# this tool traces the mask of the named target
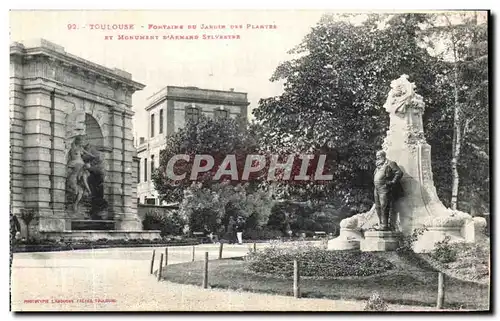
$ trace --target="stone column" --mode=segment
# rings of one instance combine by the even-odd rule
[[[113,118],[112,128],[113,144],[113,151],[111,156],[110,177],[110,183],[112,186],[113,192],[111,199],[112,208],[116,223],[116,230],[138,231],[142,230],[142,226],[137,217],[137,209],[133,205],[133,187],[136,183],[132,176],[132,171],[133,163],[132,159],[135,149],[133,145],[132,122],[132,112],[127,110],[125,105],[121,104],[112,110]]]
[[[119,228],[123,230],[130,230],[134,231],[142,230],[142,222],[138,219],[137,212],[137,196],[136,191],[137,185],[136,181],[138,177],[134,177],[133,172],[136,168],[136,164],[133,160],[134,154],[137,153],[133,143],[132,120],[133,112],[126,107],[122,116],[123,122],[123,152],[124,150],[123,159],[124,168],[123,175],[123,184],[124,188],[123,199],[123,206],[124,210],[121,222]]]
[[[52,147],[54,156],[52,160],[52,185],[53,190],[52,207],[54,212],[54,216],[59,217],[65,221],[65,230],[71,230],[72,211],[67,211],[67,199],[66,195],[68,191],[66,185],[68,172],[67,169],[67,153],[68,149],[66,131],[66,121],[67,113],[71,111],[74,105],[74,103],[68,99],[67,93],[56,89],[54,96],[53,121],[53,129],[54,133],[53,138],[53,143]]]
[[[122,111],[115,107],[110,112],[110,116],[111,122],[109,130],[112,151],[109,156],[108,163],[109,161],[108,181],[111,192],[109,196],[109,209],[112,213],[115,221],[121,220],[121,215],[123,212],[123,196],[122,175],[124,167],[122,163],[123,154],[122,143],[123,132],[122,117]]]
[[[64,130],[60,130],[60,126],[53,122],[55,103],[55,92],[53,87],[38,86],[31,89],[25,90],[26,95],[25,106],[24,149],[24,195],[25,207],[34,209],[38,214],[38,222],[39,226],[38,231],[42,232],[51,231],[61,231],[65,230],[65,224],[64,217],[56,216],[54,212],[55,198],[54,188],[57,184],[61,188],[59,179],[54,180],[55,160],[60,160],[65,158],[64,152],[54,148],[56,143],[53,137],[64,135]],[[59,202],[57,202],[57,208],[59,209]]]

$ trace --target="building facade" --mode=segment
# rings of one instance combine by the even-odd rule
[[[228,91],[202,89],[195,87],[187,87],[167,86],[149,98],[146,109],[148,117],[147,137],[141,137],[137,145],[137,155],[136,164],[138,173],[137,182],[137,201],[142,204],[161,205],[158,195],[151,179],[152,170],[159,165],[160,151],[165,148],[167,136],[185,126],[187,120],[196,120],[202,115],[212,118],[227,118],[247,120],[248,102],[247,93],[236,92],[232,89]]]
[[[28,226],[24,226],[32,237],[61,239],[138,238],[159,237],[159,231],[143,232],[141,222],[137,216],[136,177],[134,158],[136,152],[132,131],[132,94],[146,86],[132,80],[131,74],[122,70],[107,68],[67,53],[62,46],[40,39],[30,44],[14,43],[10,45],[10,166],[11,190],[10,209],[12,213],[21,217],[26,213],[33,213],[35,218]],[[90,159],[82,155],[91,155]]]

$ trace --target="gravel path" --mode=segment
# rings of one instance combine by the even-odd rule
[[[349,311],[362,310],[365,302],[318,299],[296,299],[292,297],[215,289],[205,290],[197,286],[175,284],[170,282],[159,282],[149,272],[152,248],[121,248],[117,249],[82,250],[45,253],[15,253],[12,274],[12,311],[256,311]],[[191,261],[192,247],[169,248],[169,264]],[[209,252],[210,257],[215,259],[218,255],[218,247],[210,245],[196,246],[196,260],[201,260],[205,251]],[[224,257],[244,255],[249,248],[245,245],[225,246]],[[390,306],[391,310],[422,310],[422,307]],[[157,248],[156,253],[162,253],[165,248]]]

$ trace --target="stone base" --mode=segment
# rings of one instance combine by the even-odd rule
[[[399,247],[401,238],[402,237],[401,233],[393,231],[365,231],[364,235],[364,239],[360,243],[360,250],[365,252],[380,251],[395,251]]]
[[[343,240],[333,239],[328,242],[328,246],[327,249],[330,250],[359,250],[360,248],[360,241],[358,240]]]
[[[112,220],[72,220],[71,225],[71,231],[90,230],[114,230],[115,228],[115,222]]]
[[[431,252],[435,247],[435,243],[443,241],[447,237],[449,237],[449,243],[456,243],[465,242],[465,239],[462,235],[462,227],[429,227],[427,231],[420,236],[413,246],[414,252],[419,253],[424,253]]]
[[[332,240],[329,240],[327,250],[356,250],[360,249],[360,240],[363,238],[358,230],[345,228],[341,228],[340,232],[338,237]]]
[[[43,239],[58,240],[63,239],[66,241],[96,241],[100,239],[117,240],[137,239],[150,240],[159,239],[161,238],[159,230],[143,231],[119,231],[89,230],[84,231],[75,231],[53,232],[41,232],[39,236]]]

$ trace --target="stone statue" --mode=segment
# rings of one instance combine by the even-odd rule
[[[423,100],[421,96],[415,93],[415,84],[411,83],[408,79],[408,75],[402,75],[401,77],[391,82],[391,89],[389,93],[384,107],[388,113],[395,114],[403,116],[407,113],[407,109],[411,103],[413,108],[422,109],[424,108]]]
[[[84,157],[93,159],[95,157],[83,148],[82,144],[83,136],[76,136],[72,144],[69,152],[68,169],[69,174],[68,177],[68,187],[74,196],[73,209],[76,213],[78,210],[78,206],[85,192],[89,195],[91,194],[91,190],[88,184],[88,179],[90,175],[89,169],[90,167],[90,163],[84,161]]]
[[[418,229],[425,229],[424,233],[417,238],[413,244],[413,251],[420,253],[434,250],[436,242],[443,241],[445,236],[450,236],[452,242],[472,242],[476,238],[475,227],[481,228],[481,224],[475,223],[469,214],[446,208],[438,197],[432,173],[431,148],[424,137],[423,114],[425,107],[424,98],[415,92],[415,85],[410,82],[406,74],[391,82],[391,88],[384,107],[389,114],[390,125],[382,147],[384,152],[377,153],[377,169],[374,174],[374,189],[375,203],[369,211],[354,215],[341,221],[339,237],[329,242],[328,248],[338,250],[358,249],[365,251],[396,250],[400,240],[398,235],[411,236]],[[397,221],[391,221],[397,212]],[[402,179],[402,170],[404,170],[404,179]],[[380,231],[372,231],[373,227]]]
[[[391,217],[393,205],[399,183],[403,175],[403,173],[396,163],[387,159],[385,151],[378,151],[376,155],[376,168],[374,174],[374,189],[375,207],[379,222],[378,230],[392,230],[394,227],[391,221]]]

